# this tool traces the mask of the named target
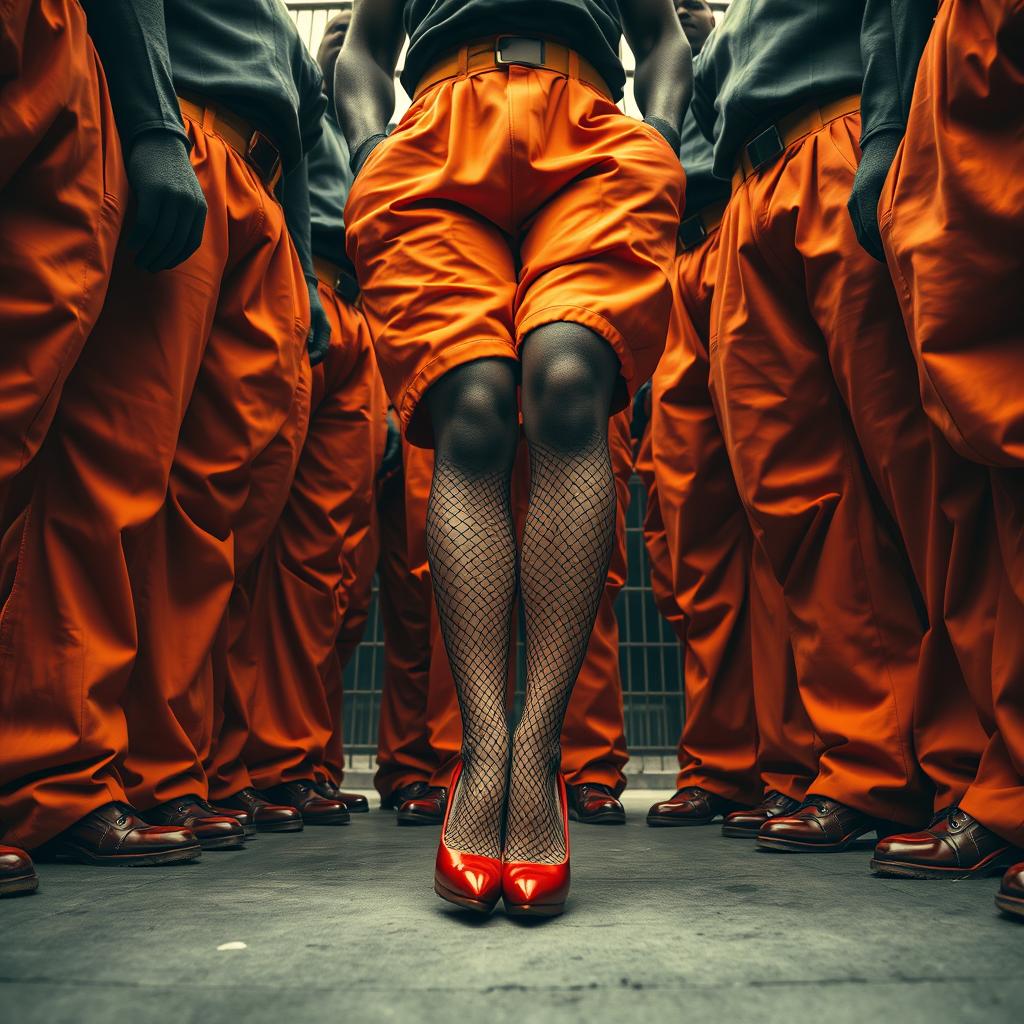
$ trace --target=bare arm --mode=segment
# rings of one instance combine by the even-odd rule
[[[395,106],[394,76],[404,36],[402,20],[404,0],[357,0],[347,38],[336,62],[334,86],[334,95],[338,120],[346,137],[355,167],[363,161],[375,142],[382,138]]]
[[[690,47],[680,25],[671,0],[619,0],[625,36],[637,60],[634,83],[636,100],[646,120],[661,129],[658,121],[668,124],[677,136],[692,93],[692,67]]]

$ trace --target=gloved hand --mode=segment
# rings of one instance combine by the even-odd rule
[[[879,262],[886,262],[878,225],[878,206],[882,191],[901,139],[900,132],[885,130],[870,136],[855,177],[848,208],[858,240],[863,248]]]
[[[667,121],[657,116],[649,115],[644,118],[644,122],[654,128],[665,140],[676,156],[678,156],[681,141],[679,131]]]
[[[207,212],[207,202],[191,165],[186,145],[178,135],[168,131],[154,130],[142,134],[132,147],[126,171],[136,202],[135,220],[127,242],[135,252],[137,266],[154,273],[174,267],[188,258],[201,245]]]
[[[401,432],[396,415],[393,409],[389,408],[387,414],[387,431],[385,449],[378,474],[378,480],[384,481],[389,478],[396,472],[401,469]]]
[[[314,275],[305,277],[309,294],[310,316],[310,328],[307,338],[307,347],[311,365],[316,367],[327,355],[331,338],[331,326],[320,300],[318,289],[318,280]]]

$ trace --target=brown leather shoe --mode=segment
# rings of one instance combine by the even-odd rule
[[[584,783],[567,786],[570,819],[581,823],[618,825],[625,824],[626,817],[624,807],[609,786],[596,783]]]
[[[348,810],[342,802],[322,797],[316,790],[312,780],[299,780],[284,783],[263,791],[261,795],[270,802],[290,806],[299,811],[305,824],[310,825],[337,826],[349,824],[351,819]]]
[[[767,819],[759,830],[756,840],[760,848],[779,852],[818,853],[840,852],[863,835],[881,828],[885,833],[888,824],[830,798],[809,795],[795,812]]]
[[[25,851],[13,847],[0,845],[0,898],[9,896],[33,894],[38,888],[38,878],[31,858]]]
[[[255,838],[255,828],[252,822],[250,813],[246,810],[242,810],[209,803],[206,805],[215,816],[222,817],[230,817],[237,821],[242,825],[246,841]]]
[[[734,810],[741,809],[743,805],[719,796],[701,787],[695,786],[687,786],[678,790],[669,800],[656,803],[649,809],[646,820],[648,825],[654,827],[679,826],[695,826],[708,825],[716,816],[727,814]]]
[[[963,879],[1000,873],[1022,857],[1024,853],[988,829],[960,808],[954,806],[936,815],[928,828],[917,832],[892,835],[878,842],[871,864],[872,870],[883,876],[924,879]]]
[[[218,808],[230,814],[234,814],[235,810],[244,810],[252,822],[252,827],[258,832],[297,832],[303,830],[302,814],[295,807],[273,804],[265,800],[252,788],[246,788],[221,801]]]
[[[433,787],[422,781],[417,781],[397,789],[380,803],[383,810],[392,807],[396,809],[396,823],[401,826],[425,826],[442,824],[447,804],[447,789],[443,787]]]
[[[350,813],[369,813],[369,804],[366,798],[359,794],[344,792],[328,780],[313,783],[320,795],[343,804]]]
[[[1001,911],[1024,920],[1024,860],[1009,868],[1003,877],[999,892],[995,898],[996,905]]]
[[[187,796],[165,802],[142,813],[145,820],[156,825],[173,825],[189,829],[196,836],[203,850],[239,849],[244,845],[245,837],[244,826],[232,816],[218,815],[211,806],[195,796]]]
[[[112,802],[92,812],[36,851],[36,859],[65,859],[96,866],[155,866],[192,861],[200,857],[202,847],[195,834],[186,827],[155,825],[145,820],[127,804]]]
[[[725,816],[722,827],[723,836],[737,838],[756,838],[760,828],[770,818],[792,814],[800,807],[800,801],[773,790],[767,793],[761,803],[753,808],[734,811]]]

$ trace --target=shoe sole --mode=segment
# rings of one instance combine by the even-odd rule
[[[836,853],[845,851],[850,845],[865,835],[875,831],[874,827],[853,832],[836,843],[826,844],[805,843],[793,840],[785,840],[757,835],[756,840],[758,847],[773,852],[804,853]]]
[[[714,816],[705,818],[691,819],[685,819],[651,816],[646,817],[646,824],[651,827],[694,827],[710,825],[714,821]]]
[[[7,897],[28,895],[37,891],[39,884],[38,878],[34,873],[0,880],[0,898]]]
[[[625,812],[613,811],[602,812],[598,814],[586,817],[582,817],[575,811],[569,811],[569,819],[583,824],[602,825],[624,825],[626,822]]]
[[[436,894],[449,903],[482,915],[490,914],[493,910],[495,904],[489,904],[463,896],[454,892],[441,884],[435,878],[434,885],[434,890]]]
[[[737,826],[722,825],[722,836],[731,838],[756,839],[758,835],[758,829],[750,829]]]
[[[548,918],[560,916],[564,911],[565,904],[511,904],[505,903],[504,907],[506,915],[510,917],[535,917]]]
[[[873,858],[870,863],[871,870],[881,877],[892,877],[925,880],[964,880],[1001,874],[1014,862],[1012,858],[999,859],[997,854],[991,858],[982,862],[973,869],[928,867],[910,862],[892,861]]]
[[[396,814],[396,821],[399,826],[430,826],[428,825],[440,826],[443,821],[443,816],[422,815],[414,812],[402,812],[398,811]]]
[[[303,830],[304,825],[302,819],[295,821],[288,821],[265,824],[257,824],[255,827],[257,832],[278,833],[299,832]]]
[[[199,860],[203,847],[198,844],[186,848],[156,853],[120,855],[112,855],[95,854],[83,848],[68,843],[39,853],[40,859],[69,860],[73,862],[95,866],[130,867],[163,866]]]
[[[348,807],[349,814],[360,813],[369,813],[369,806]]]
[[[236,835],[209,839],[199,839],[199,843],[202,849],[211,851],[243,848],[247,837],[244,834],[240,836]]]
[[[995,903],[999,910],[1005,913],[1024,920],[1024,898],[1010,896],[1000,892],[995,897]]]

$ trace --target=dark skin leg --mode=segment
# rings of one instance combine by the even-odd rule
[[[426,524],[427,547],[435,596],[463,719],[462,772],[453,800],[444,840],[451,849],[495,858],[500,855],[509,749],[505,696],[510,644],[510,619],[517,591],[517,556],[509,495],[510,477],[518,440],[515,362],[488,358],[453,369],[425,395],[436,438],[435,468]]]
[[[522,401],[524,428],[530,451],[531,475],[530,500],[522,543],[520,576],[526,628],[526,690],[523,712],[513,740],[504,853],[508,860],[557,863],[566,855],[560,811],[555,785],[560,762],[559,740],[566,708],[585,654],[605,581],[615,535],[615,488],[608,451],[607,428],[620,363],[608,344],[589,329],[570,322],[541,326],[526,339],[522,354]]]

